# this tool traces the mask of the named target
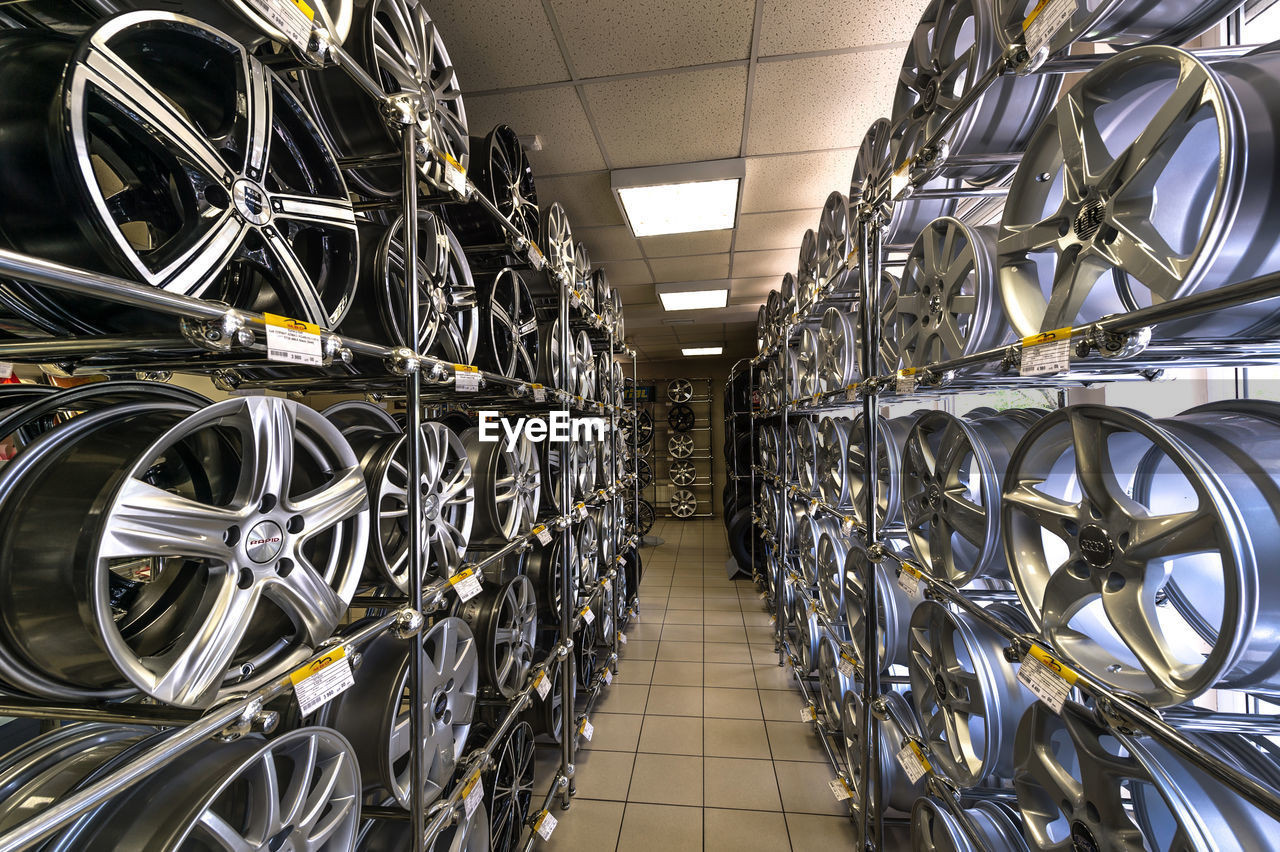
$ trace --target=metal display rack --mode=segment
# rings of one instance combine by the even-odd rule
[[[883,374],[878,363],[881,331],[877,289],[888,251],[910,248],[881,243],[892,208],[905,199],[987,197],[1002,189],[922,189],[928,181],[964,167],[1019,163],[1020,154],[948,158],[947,136],[993,84],[1004,76],[1089,71],[1109,55],[1054,58],[1039,65],[1022,45],[1012,45],[977,80],[911,159],[901,164],[877,191],[850,205],[850,228],[856,226],[856,249],[832,275],[818,281],[818,296],[806,314],[784,317],[776,340],[753,358],[735,363],[729,378],[757,368],[796,341],[802,328],[816,324],[828,306],[856,304],[861,382],[798,400],[783,392],[780,405],[752,413],[751,446],[755,454],[758,423],[771,423],[784,433],[794,418],[853,409],[862,412],[865,470],[876,471],[882,437],[876,427],[879,404],[977,390],[1068,387],[1105,381],[1149,381],[1168,368],[1273,365],[1280,361],[1280,342],[1276,338],[1150,342],[1152,326],[1280,296],[1280,273],[1274,273],[1116,315],[1070,329],[1070,368],[1047,378],[1018,375],[1024,352],[1040,342],[1032,337],[964,357]],[[876,566],[888,559],[897,571],[917,575],[925,598],[957,607],[1003,637],[1008,660],[1023,660],[1034,647],[1050,655],[1057,652],[1039,635],[1021,632],[987,612],[980,602],[1000,595],[960,589],[885,545],[885,531],[877,524],[878,476],[864,474],[864,523],[858,523],[848,512],[801,492],[787,476],[790,441],[778,440],[778,470],[750,466],[753,500],[760,482],[768,483],[786,500],[775,530],[762,527],[752,541],[752,557],[763,547],[769,574],[757,580],[771,593],[778,664],[790,666],[809,706],[815,708],[808,674],[798,668],[796,652],[786,634],[785,596],[796,594],[799,606],[817,612],[819,607],[787,562],[793,516],[785,507],[792,498],[807,500],[809,512],[833,518],[846,538],[861,544],[869,555],[861,582],[866,613],[878,613],[881,605]],[[1125,735],[1146,735],[1271,817],[1280,818],[1280,790],[1188,739],[1188,732],[1253,732],[1271,736],[1280,730],[1280,717],[1266,714],[1202,714],[1181,709],[1161,711],[1078,670],[1073,686],[1092,699],[1100,722]],[[864,618],[865,633],[844,642],[819,611],[819,617],[853,670],[864,708],[859,735],[863,744],[860,767],[849,766],[814,708],[813,728],[838,779],[852,792],[854,769],[863,781],[848,810],[866,850],[880,850],[886,822],[877,723],[888,724],[929,759],[929,744],[884,699],[884,686],[901,679],[881,675],[878,665],[860,666],[853,659],[877,661],[877,618]],[[973,848],[984,848],[984,840],[961,801],[1009,801],[1010,791],[965,787],[941,773],[936,760],[928,759],[927,788],[954,816]],[[1237,46],[1188,52],[1206,58],[1239,57],[1254,48]],[[857,270],[855,293],[835,292],[834,281],[849,270]],[[783,388],[791,387],[790,359],[782,357]],[[991,368],[977,375],[962,370],[980,365]]]
[[[681,519],[714,517],[716,496],[713,461],[714,451],[712,437],[712,380],[708,378],[684,378],[694,388],[691,397],[684,404],[694,409],[695,419],[693,428],[687,432],[678,433],[669,426],[667,416],[676,404],[667,397],[667,386],[676,379],[660,378],[653,380],[659,397],[652,404],[652,414],[654,422],[653,457],[654,475],[650,491],[656,515],[660,517],[678,517],[671,511],[670,500],[658,500],[658,486],[666,488],[669,494],[680,488],[694,490],[698,500],[698,511]],[[696,470],[697,477],[692,484],[682,486],[674,484],[670,476],[670,468],[679,461],[689,461],[697,468],[706,468]],[[688,434],[694,441],[693,454],[683,459],[673,456],[668,445],[669,439],[678,434]],[[700,437],[705,435],[706,447],[702,447]],[[705,386],[705,393],[697,392]]]
[[[27,363],[55,362],[72,371],[181,371],[223,377],[225,369],[268,365],[265,316],[8,250],[0,250],[0,276],[54,290],[141,309],[173,319],[173,333],[142,337],[114,336],[0,342],[0,360]],[[292,692],[294,683],[287,674],[207,711],[132,702],[74,703],[0,697],[0,715],[45,719],[129,723],[179,729],[172,735],[0,835],[0,851],[25,849],[169,765],[208,739],[234,740],[251,732],[271,732],[279,717],[265,705]],[[477,393],[454,388],[460,366],[415,351],[414,337],[419,326],[418,264],[405,263],[404,338],[396,347],[338,336],[326,328],[319,334],[326,365],[361,355],[380,361],[384,374],[342,381],[344,390],[372,387],[405,395],[408,435],[420,433],[424,405],[433,402],[494,402],[511,411],[568,411],[606,415],[613,430],[634,411],[613,403],[622,396],[610,377],[609,398],[603,402],[480,370]],[[422,797],[409,809],[364,806],[362,818],[411,821],[414,852],[430,849],[437,835],[460,818],[471,780],[493,765],[495,749],[523,712],[537,701],[533,687],[558,664],[563,676],[573,670],[573,635],[589,608],[618,577],[625,552],[637,547],[637,537],[618,538],[613,563],[603,566],[597,584],[576,589],[576,573],[565,547],[559,569],[564,590],[558,641],[533,667],[524,686],[513,696],[488,740],[461,758],[450,793],[427,808]],[[409,94],[387,95],[356,61],[317,28],[306,51],[295,50],[291,66],[301,73],[338,66],[377,104],[400,139],[404,257],[416,257],[419,183],[423,162],[444,169],[446,160],[419,136],[420,97]],[[353,653],[384,633],[407,639],[424,629],[424,617],[450,606],[451,580],[426,578],[424,527],[410,524],[408,593],[402,598],[355,597],[350,606],[385,612],[324,643],[305,664],[317,663],[337,646]],[[618,632],[630,615],[620,595],[614,595],[606,658],[582,689],[586,708],[569,731],[576,698],[573,675],[560,677],[564,714],[559,767],[547,792],[524,825],[521,848],[532,848],[535,827],[558,795],[562,809],[570,807],[577,734],[618,664]],[[623,474],[615,457],[611,478],[589,499],[572,504],[570,470],[561,478],[563,512],[525,531],[480,561],[450,567],[451,572],[480,571],[510,555],[537,547],[544,527],[565,536],[590,510],[628,495],[639,501],[634,476]],[[629,358],[634,381],[636,353],[613,337],[613,328],[574,299],[573,281],[563,268],[547,270],[557,292],[562,375],[568,375],[571,331],[585,329],[614,357]],[[426,771],[422,732],[429,703],[422,691],[427,660],[421,642],[414,642],[409,675],[411,764],[409,789],[423,791]],[[510,249],[532,268],[544,267],[543,255],[470,181],[455,190],[438,187],[444,201],[478,203],[507,235]],[[421,480],[422,442],[403,441],[409,482]],[[408,517],[422,516],[421,489],[408,488]],[[321,390],[331,379],[288,381],[288,390]],[[343,164],[348,168],[387,167],[387,158]]]

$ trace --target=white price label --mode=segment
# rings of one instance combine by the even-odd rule
[[[537,820],[535,824],[535,832],[545,841],[549,841],[555,829],[558,824],[558,820],[547,811],[543,811],[541,815]]]
[[[623,645],[626,645],[628,641],[627,637],[624,632],[618,631],[617,636],[618,642]]]
[[[290,678],[301,713],[305,717],[355,684],[345,646],[337,646],[322,658],[292,672]]]
[[[1023,338],[1020,371],[1021,376],[1034,376],[1049,375],[1064,372],[1070,368],[1071,328],[1063,328]]]
[[[450,578],[449,581],[458,595],[460,601],[465,602],[478,595],[482,590],[480,575],[473,569],[466,569]]]
[[[911,158],[900,164],[890,176],[890,193],[892,198],[897,199],[910,183],[910,176]]]
[[[897,372],[896,377],[896,393],[899,395],[909,395],[915,393],[917,384],[918,368],[907,368]]]
[[[842,778],[836,778],[831,781],[829,785],[834,796],[837,801],[844,801],[852,798],[854,796]]]
[[[267,355],[269,360],[306,365],[322,365],[323,361],[320,328],[315,324],[273,314],[265,313]]]
[[[856,665],[855,661],[846,655],[841,653],[837,662],[837,668],[840,675],[847,678],[854,677],[856,670]]]
[[[536,402],[545,402],[546,398],[546,390],[543,385],[537,383],[531,384],[533,401]]]
[[[595,619],[595,615],[590,606],[586,606],[581,610],[580,614],[585,623],[589,625],[593,623]]]
[[[577,291],[573,291],[570,301],[572,306],[575,308],[581,307],[582,303],[581,299]]]
[[[252,5],[271,23],[284,34],[291,43],[304,50],[308,48],[314,23],[315,11],[303,0],[251,0]]]
[[[851,386],[846,389],[845,396],[845,401],[851,403],[856,402],[858,398],[856,386]]]
[[[447,152],[436,151],[443,165],[443,175],[446,185],[455,192],[465,198],[467,194],[466,173],[458,161]]]
[[[594,727],[589,720],[584,718],[581,723],[579,729],[579,733],[586,741],[591,741],[594,731]]]
[[[472,816],[482,801],[484,792],[483,785],[480,774],[477,772],[468,783],[465,789],[463,801],[465,814],[468,819]]]
[[[911,597],[918,597],[920,592],[921,575],[918,569],[907,563],[903,563],[898,578],[898,584],[901,589]]]
[[[815,706],[811,704],[808,704],[802,708],[801,715],[801,722],[813,722],[816,718],[816,710]]]
[[[1077,7],[1077,0],[1040,0],[1023,23],[1026,49],[1031,57],[1035,57],[1037,53],[1048,46],[1059,29],[1069,21]]]
[[[475,392],[479,390],[481,376],[477,367],[460,364],[454,364],[455,389],[459,392]]]
[[[539,524],[531,530],[541,545],[548,545],[552,539],[552,533],[545,525]]]
[[[546,264],[546,260],[539,247],[535,244],[531,243],[529,248],[528,257],[532,265],[535,270],[540,270],[544,268]]]
[[[896,756],[899,763],[906,773],[910,783],[914,784],[931,771],[931,766],[917,743],[909,742]]]
[[[613,675],[610,669],[606,668],[604,672],[603,678],[605,685],[611,685],[613,679]]]
[[[587,508],[583,502],[578,502],[574,508],[578,519],[583,521],[587,516]]]
[[[540,671],[533,685],[535,690],[540,698],[545,700],[551,689],[551,683],[550,679],[545,671]]]
[[[1075,672],[1038,646],[1033,646],[1023,658],[1019,669],[1018,680],[1025,685],[1044,703],[1060,714],[1067,698],[1078,677]]]
[[[849,517],[844,517],[841,524],[841,532],[844,537],[849,538],[853,537],[855,530],[854,520]]]

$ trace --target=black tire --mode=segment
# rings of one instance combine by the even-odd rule
[[[752,573],[752,560],[751,547],[754,534],[754,526],[751,516],[751,512],[748,508],[736,511],[728,526],[728,535],[731,553],[740,568],[747,573]],[[756,566],[763,566],[764,562],[763,548],[757,546],[755,556]]]

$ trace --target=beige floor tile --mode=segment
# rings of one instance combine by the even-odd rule
[[[703,689],[704,716],[710,718],[751,719],[762,719],[762,710],[759,698],[755,690],[712,687],[707,687]]]
[[[829,852],[836,849],[856,849],[861,847],[858,832],[853,822],[845,817],[825,816],[792,813],[785,817],[792,843],[791,847],[794,852]],[[903,845],[890,845],[886,842],[881,846],[886,850],[908,850],[912,847],[908,838]]]
[[[639,753],[636,757],[628,797],[628,802],[701,806],[703,799],[703,757],[693,756]]]
[[[623,658],[619,662],[618,672],[614,678],[613,685],[648,685],[651,681],[655,663],[651,660]],[[619,649],[625,649],[625,645]]]
[[[744,643],[740,644],[732,643],[706,641],[704,645],[704,660],[709,663],[727,663],[748,664],[752,663],[749,647]]]
[[[664,638],[660,643],[656,658],[659,661],[699,662],[703,660],[703,645],[701,641],[696,642],[684,641],[669,641]]]
[[[645,753],[693,755],[702,755],[704,737],[703,728],[704,720],[698,717],[688,716],[666,716],[649,714],[645,716],[640,738],[638,750]]]
[[[605,689],[595,707],[600,711],[608,713],[644,714],[649,689],[648,685],[630,684],[613,684]]]
[[[594,730],[592,741],[583,741],[580,747],[592,750],[606,750],[634,752],[637,748],[644,717],[642,715],[596,712],[590,717]]]
[[[664,621],[665,625],[681,624],[690,625],[700,625],[704,624],[704,614],[701,609],[693,610],[686,610],[672,609],[667,612]]]
[[[812,724],[807,722],[802,722],[798,721],[767,721],[766,726],[771,752],[775,760],[790,761],[805,761],[826,764],[825,753],[817,742]]]
[[[740,625],[709,625],[704,628],[703,641],[710,643],[733,643],[749,649],[747,645],[747,636],[744,628]]]
[[[658,850],[669,850],[681,852],[699,852],[702,848],[702,809],[697,807],[684,807],[630,803],[626,807],[625,817],[617,846],[617,852],[654,852]],[[580,846],[576,852],[608,852],[603,846]]]
[[[704,761],[704,776],[705,804],[708,808],[716,807],[779,812],[781,808],[777,783],[771,761],[714,757],[706,757]]]
[[[801,711],[803,707],[803,701],[798,691],[793,689],[785,690],[779,690],[761,689],[758,694],[765,720],[789,721],[799,721]]]
[[[581,798],[626,801],[629,784],[635,758],[634,752],[594,750],[582,751],[575,762],[576,797]]]
[[[755,673],[752,666],[728,663],[706,663],[704,667],[705,673],[705,686],[722,688],[755,689],[756,685]]]
[[[700,624],[665,624],[661,637],[662,641],[693,642],[700,643],[704,641],[704,627]]]
[[[782,760],[774,760],[774,769],[778,779],[784,810],[790,813],[807,813],[843,816],[848,812],[848,805],[842,801],[837,801],[831,793],[830,783],[836,776],[827,762],[819,763],[793,762]]]
[[[702,686],[704,677],[703,664],[699,662],[682,662],[661,660],[656,663],[652,671],[652,684],[657,685],[692,686]]]
[[[763,720],[708,718],[704,721],[704,752],[709,756],[767,759],[772,757]]]
[[[541,844],[541,849],[556,852],[581,852],[585,850],[607,850],[617,847],[620,830],[623,821],[624,803],[575,798],[568,812],[560,810],[558,805],[553,805],[553,814],[559,822],[550,841]]]
[[[649,701],[645,712],[649,714],[690,716],[702,717],[702,689],[697,687],[667,686],[658,685],[649,688]]]

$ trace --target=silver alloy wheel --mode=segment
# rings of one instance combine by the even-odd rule
[[[898,151],[900,136],[896,137],[894,125],[889,119],[881,118],[871,124],[859,145],[851,180],[848,198],[851,206],[859,203],[871,205],[886,214],[889,224],[883,242],[894,245],[913,241],[922,228],[934,219],[952,214],[956,207],[956,199],[904,199],[894,204],[889,197],[890,176],[904,162]],[[959,186],[959,180],[939,179],[929,183],[922,189],[933,189]]]
[[[784,320],[781,293],[776,289],[770,291],[766,299],[765,305],[769,328],[770,346],[785,344],[781,339],[781,334]]]
[[[343,318],[352,298],[360,263],[354,211],[335,154],[320,138],[320,130],[282,78],[228,36],[189,17],[140,10],[106,19],[81,40],[37,39],[9,45],[6,53],[24,76],[4,78],[3,88],[28,94],[0,109],[0,123],[23,130],[5,134],[1,157],[28,165],[0,173],[0,225],[11,248],[115,274],[167,292],[223,301],[237,307],[277,312],[332,328]],[[141,318],[130,310],[14,283],[11,291],[51,328],[65,326],[86,333],[136,328]]]
[[[920,782],[912,783],[895,757],[907,743],[897,725],[876,718],[871,727],[879,739],[878,753],[880,764],[878,775],[881,786],[883,800],[886,806],[909,812],[915,800],[924,793],[924,784]],[[864,749],[861,723],[864,706],[857,690],[849,690],[844,694],[841,704],[841,724],[843,748],[850,776],[850,787],[854,802],[859,802],[863,783],[863,759]],[[881,697],[895,711],[894,718],[912,721],[911,710],[906,700],[897,692],[887,692]],[[906,732],[910,737],[919,735],[914,726]]]
[[[686,433],[671,435],[668,440],[668,450],[673,457],[680,459],[685,459],[691,457],[694,451],[694,440],[692,435]]]
[[[1030,852],[1018,823],[1005,805],[992,801],[978,801],[966,810],[967,821],[977,831],[979,843],[975,843],[962,825],[960,818],[951,812],[945,804],[931,797],[922,797],[913,805],[911,819],[912,831],[911,852],[986,852],[991,849],[1006,852]]]
[[[820,542],[825,535],[838,533],[838,529],[827,516],[807,511],[807,504],[799,501],[788,501],[793,520],[791,526],[792,537],[790,550],[794,553],[796,565],[806,587],[812,588],[817,584],[819,571],[818,563]],[[771,525],[770,529],[776,529],[776,525]]]
[[[770,342],[768,332],[768,320],[766,307],[762,304],[758,310],[757,317],[756,336],[757,352],[763,354],[770,348]]]
[[[854,682],[839,671],[840,655],[839,647],[834,637],[824,634],[819,644],[817,660],[819,687],[819,706],[822,712],[821,724],[825,728],[838,734],[842,733],[841,706],[844,694],[855,687]]]
[[[484,653],[478,654],[484,669],[482,680],[486,687],[505,699],[511,699],[524,686],[531,668],[538,629],[538,603],[534,585],[527,576],[519,574],[500,584],[488,583],[480,594],[463,603],[458,614],[471,628]]]
[[[894,560],[883,559],[873,565],[879,609],[877,615],[877,664],[882,672],[895,665],[905,665],[909,659],[909,626],[912,613],[919,601],[908,595],[896,582]],[[869,666],[860,639],[863,635],[867,609],[864,579],[868,557],[865,549],[856,543],[847,550],[844,566],[844,619],[850,636],[854,638],[852,645],[858,663],[865,668]]]
[[[594,292],[597,311],[602,317],[607,327],[611,327],[616,320],[616,305],[613,298],[614,292],[603,267],[592,270],[590,277],[590,289]]]
[[[812,229],[808,229],[802,237],[796,275],[796,283],[799,314],[805,314],[818,302],[818,252],[817,233]]]
[[[929,412],[916,421],[909,434],[902,455],[902,503],[904,516],[913,551],[935,576],[961,587],[980,577],[1005,578],[1009,577],[1001,536],[1001,487],[1012,451],[1034,421],[1033,416],[1015,411],[987,417],[963,419],[941,411]]]
[[[778,430],[773,424],[762,424],[757,431],[757,463],[767,472],[773,474],[779,473],[779,467],[781,463],[781,455],[778,444]]]
[[[570,356],[574,363],[574,368],[577,378],[575,393],[587,400],[593,400],[597,398],[597,375],[593,350],[587,331],[580,331],[576,337],[576,344]]]
[[[1033,137],[1008,194],[998,242],[1000,292],[1010,321],[1020,335],[1085,324],[1102,316],[1205,291],[1276,269],[1277,261],[1269,243],[1260,245],[1256,238],[1262,219],[1248,211],[1270,209],[1276,198],[1271,177],[1274,158],[1256,147],[1270,141],[1276,107],[1265,94],[1280,77],[1280,55],[1263,52],[1211,67],[1187,52],[1165,47],[1141,47],[1104,62],[1067,92]],[[1159,334],[1167,339],[1184,333],[1207,339],[1268,332],[1276,326],[1274,299],[1160,325]],[[1204,211],[1189,221],[1165,218],[1160,211],[1171,208]],[[1249,139],[1250,157],[1239,154]]]
[[[818,425],[817,468],[820,472],[819,490],[823,501],[836,508],[847,508],[852,494],[850,489],[851,473],[847,468],[847,460],[851,454],[851,448],[854,438],[853,421],[843,417],[828,417],[824,416]]]
[[[527,721],[518,721],[499,745],[494,756],[494,767],[485,777],[485,806],[488,816],[489,834],[493,852],[516,852],[526,821],[530,817],[535,770],[535,748],[533,728]]]
[[[830,307],[824,313],[817,335],[817,390],[823,393],[837,392],[860,380],[861,376],[857,346],[857,321],[854,314],[837,307]]]
[[[318,727],[304,727],[266,741],[254,734],[232,743],[206,740],[165,771],[150,775],[62,833],[51,846],[62,852],[108,852],[125,849],[171,852],[193,849],[277,850],[284,852],[344,852],[353,848],[359,824],[361,779],[352,745],[336,731]]]
[[[475,711],[479,678],[479,658],[473,632],[461,618],[446,617],[407,641],[384,633],[365,648],[360,672],[361,688],[349,690],[331,701],[327,722],[350,740],[358,756],[365,794],[379,798],[392,797],[400,807],[408,808],[414,797],[410,788],[410,741],[408,681],[414,641],[421,642],[426,658],[426,677],[422,686],[424,723],[421,743],[426,769],[420,800],[427,806],[438,799],[451,780],[466,746]]]
[[[819,646],[826,634],[818,619],[816,610],[810,607],[805,597],[793,591],[788,610],[789,620],[794,629],[794,646],[797,660],[797,670],[804,678],[812,675],[817,670]]]
[[[995,263],[996,228],[989,226],[974,227],[949,216],[930,223],[918,236],[909,254],[898,289],[894,325],[883,330],[896,338],[904,367],[921,367],[963,357],[1002,345],[1013,338],[1000,303]]]
[[[539,342],[537,315],[531,292],[521,271],[509,267],[501,270],[488,287],[482,304],[486,327],[485,366],[506,377],[532,382],[538,380]]]
[[[803,494],[811,496],[818,494],[821,480],[821,470],[818,460],[819,433],[817,424],[813,420],[805,418],[797,422],[795,435],[796,477],[800,489]]]
[[[674,516],[683,519],[688,519],[696,514],[698,507],[698,500],[692,491],[685,489],[679,489],[672,492],[670,499],[670,510]]]
[[[824,529],[817,542],[817,555],[814,563],[819,606],[830,622],[842,622],[845,617],[844,609],[845,569],[848,547],[846,540],[832,523]]]
[[[822,209],[819,226],[816,232],[816,283],[818,292],[848,292],[850,279],[848,275],[855,246],[855,235],[849,210],[849,200],[843,193],[836,191],[829,194]]]
[[[335,427],[314,410],[277,398],[243,397],[214,404],[187,416],[174,409],[147,418],[114,416],[118,427],[93,429],[112,408],[75,418],[77,441],[59,440],[59,430],[48,433],[4,467],[5,523],[0,538],[8,542],[0,566],[13,604],[24,615],[10,619],[5,632],[29,663],[68,686],[110,690],[126,683],[165,703],[207,707],[230,677],[254,675],[258,681],[302,659],[334,632],[356,588],[368,534],[368,493],[354,453]],[[53,452],[90,452],[75,457],[74,495],[49,493],[69,486],[28,466],[58,464]],[[50,499],[81,528],[76,536],[49,536],[54,512]]]
[[[693,391],[692,384],[688,379],[678,378],[669,382],[667,389],[667,394],[669,401],[677,403],[687,403],[692,397]]]
[[[877,456],[877,519],[881,526],[895,526],[901,522],[902,472],[902,461],[905,444],[916,419],[916,414],[891,418],[876,414],[879,449]],[[863,415],[860,411],[851,421],[848,431],[847,453],[843,469],[847,480],[846,499],[859,523],[867,524],[865,489],[867,480],[865,450],[862,439],[865,433]]]
[[[595,313],[596,307],[595,292],[591,276],[591,264],[589,250],[579,239],[574,242],[574,264],[577,275],[573,285],[587,314]]]
[[[559,202],[554,202],[542,211],[540,234],[541,234],[540,248],[552,270],[557,271],[563,276],[565,285],[571,287],[582,275],[577,266],[577,258],[572,230],[567,213]]]
[[[541,492],[541,475],[536,445],[522,434],[516,439],[515,446],[510,448],[506,436],[499,436],[499,440],[491,442],[481,441],[479,427],[473,427],[459,435],[471,468],[475,505],[473,533],[476,537],[495,536],[507,542],[526,532],[538,515]]]
[[[618,550],[619,528],[617,516],[617,504],[613,501],[607,501],[601,505],[596,514],[597,518],[597,528],[600,547],[599,551],[601,564],[609,568],[615,567]]]
[[[577,371],[579,361],[575,337],[571,332],[568,337],[568,357],[566,361],[561,344],[560,322],[559,318],[539,325],[539,381],[547,386],[575,394],[579,386],[579,379]],[[564,368],[567,363],[568,373],[564,374]]]
[[[577,558],[576,587],[580,596],[584,590],[596,583],[600,574],[598,531],[594,518],[590,514],[580,521],[576,528],[576,550]]]
[[[1067,852],[1083,848],[1109,852],[1136,849],[1217,850],[1221,852],[1245,852],[1274,846],[1275,820],[1247,803],[1241,796],[1152,739],[1129,736],[1097,723],[1094,712],[1069,701],[1060,716],[1039,702],[1031,705],[1018,727],[1016,744],[1017,768],[1014,784],[1023,821],[1023,833],[1035,849]],[[1196,745],[1230,762],[1240,762],[1240,757],[1203,738]]]
[[[808,398],[822,391],[819,379],[819,363],[818,359],[819,345],[819,328],[806,326],[801,329],[800,337],[796,353],[796,365],[798,372],[798,389],[800,398]]]
[[[890,272],[883,271],[875,298],[875,320],[878,324],[879,334],[879,345],[874,374],[879,376],[894,373],[899,367],[901,358],[895,331],[899,282]],[[856,312],[850,316],[853,338],[852,354],[855,372],[860,371],[863,363],[865,344]],[[850,272],[856,282],[860,275],[860,268],[855,268]]]
[[[785,315],[789,322],[795,322],[799,316],[796,277],[788,271],[783,276],[780,286],[780,290]]]
[[[1008,464],[1002,510],[1004,546],[1018,594],[1034,625],[1068,663],[1115,689],[1129,691],[1160,707],[1184,703],[1218,684],[1226,688],[1274,688],[1276,650],[1258,627],[1280,621],[1280,589],[1261,580],[1260,569],[1280,541],[1280,510],[1275,499],[1276,476],[1257,462],[1270,452],[1263,449],[1280,428],[1280,405],[1259,400],[1204,405],[1177,416],[1153,421],[1126,410],[1092,405],[1071,406],[1046,416],[1022,439]]]
[[[688,486],[692,484],[696,478],[696,470],[692,462],[686,461],[678,461],[673,463],[670,472],[670,476],[672,483],[678,486]]]
[[[1004,51],[995,20],[994,4],[983,0],[933,0],[924,9],[903,61],[893,104],[893,115],[905,123],[897,162],[917,154],[976,83]],[[1018,154],[1026,147],[1027,139],[1052,106],[1062,80],[1058,74],[1001,75],[952,126],[946,140],[950,155]],[[966,170],[966,178],[972,183],[991,184],[1008,174],[1010,166]]]
[[[1013,742],[1018,722],[1035,697],[1018,682],[1016,665],[1004,658],[1005,638],[984,623],[964,613],[953,612],[935,601],[924,601],[911,614],[909,637],[908,662],[912,699],[933,758],[943,772],[963,788],[986,784],[992,787],[1013,776]]]

